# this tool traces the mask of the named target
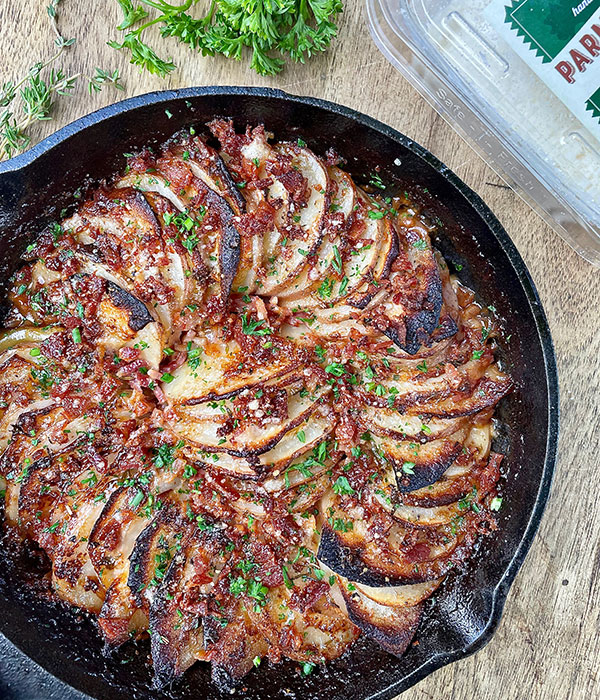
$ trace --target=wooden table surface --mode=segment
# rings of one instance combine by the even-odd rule
[[[510,190],[499,186],[502,182],[383,58],[369,36],[362,0],[346,0],[339,36],[329,52],[303,65],[294,65],[272,80],[251,73],[246,64],[220,58],[202,58],[168,40],[157,41],[164,54],[172,55],[180,69],[167,80],[141,73],[122,56],[106,46],[106,41],[117,35],[118,9],[115,1],[63,0],[61,25],[67,36],[77,36],[78,42],[64,58],[67,69],[92,73],[94,66],[121,70],[127,90],[121,94],[109,89],[90,97],[82,84],[71,99],[61,99],[53,121],[43,124],[35,137],[41,137],[80,116],[113,101],[152,90],[205,85],[252,85],[277,87],[296,94],[315,96],[342,103],[379,119],[423,144],[480,194],[502,222],[530,269],[548,316],[555,343],[561,386],[562,429],[558,463],[551,497],[539,532],[511,591],[500,627],[491,642],[478,654],[441,669],[402,695],[402,700],[446,699],[459,700],[574,700],[600,697],[600,603],[600,503],[596,495],[600,449],[600,272],[582,260]],[[0,54],[3,63],[1,81],[18,77],[53,49],[44,1],[15,0],[0,3]]]

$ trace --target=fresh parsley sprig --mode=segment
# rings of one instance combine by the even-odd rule
[[[274,75],[283,69],[287,54],[294,61],[303,62],[314,54],[326,50],[337,33],[336,18],[343,8],[342,0],[213,0],[206,15],[202,17],[194,17],[189,12],[200,0],[187,0],[178,6],[162,0],[117,0],[123,13],[123,21],[116,29],[127,32],[122,41],[109,41],[109,45],[115,49],[129,51],[131,62],[163,77],[176,69],[173,60],[161,58],[152,47],[143,40],[144,32],[153,25],[159,25],[162,37],[174,37],[191,48],[211,56],[218,54],[238,60],[242,59],[245,47],[251,51],[250,67],[261,75]],[[150,17],[152,9],[158,13]]]

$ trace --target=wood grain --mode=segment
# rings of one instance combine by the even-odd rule
[[[159,89],[208,84],[275,86],[297,94],[317,96],[346,104],[388,123],[427,147],[483,197],[505,226],[533,275],[549,318],[556,347],[562,391],[562,435],[553,493],[538,536],[509,596],[501,626],[490,644],[478,654],[436,672],[402,696],[402,700],[425,700],[445,698],[456,700],[571,700],[599,697],[600,504],[596,495],[600,448],[600,313],[600,272],[583,261],[511,191],[497,186],[501,181],[379,54],[368,33],[361,1],[347,0],[339,37],[330,51],[305,65],[294,65],[275,79],[264,79],[251,72],[244,63],[195,55],[172,42],[160,41],[164,54],[172,54],[180,70],[166,81],[140,72],[104,43],[113,36],[118,14],[115,1],[63,0],[64,32],[79,39],[66,58],[65,66],[74,71],[91,72],[95,66],[121,69],[129,96]],[[3,64],[1,80],[18,77],[53,48],[43,1],[14,0],[0,3],[0,54]],[[40,137],[86,113],[122,97],[109,89],[90,97],[81,85],[75,98],[61,100],[54,121],[42,125],[36,135]]]

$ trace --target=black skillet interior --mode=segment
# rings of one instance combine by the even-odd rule
[[[231,88],[193,88],[175,92],[154,93],[119,103],[70,125],[25,155],[0,166],[0,278],[5,284],[23,249],[45,221],[57,218],[61,209],[74,204],[88,183],[95,183],[126,166],[123,153],[164,140],[180,128],[203,124],[216,116],[232,116],[239,130],[250,124],[264,123],[280,139],[303,139],[320,155],[331,146],[347,160],[346,168],[361,181],[377,169],[390,194],[407,189],[441,220],[441,232],[435,242],[462,280],[474,288],[484,302],[495,306],[510,337],[499,350],[502,363],[516,381],[516,391],[501,403],[496,449],[505,453],[504,503],[499,515],[499,529],[485,541],[485,561],[476,556],[464,572],[449,579],[430,606],[417,634],[418,642],[399,660],[362,639],[346,656],[305,678],[297,673],[297,664],[264,665],[245,680],[243,697],[248,699],[321,698],[326,687],[329,700],[393,697],[435,669],[479,649],[490,639],[497,625],[511,583],[529,547],[547,499],[554,464],[558,425],[558,389],[551,337],[537,293],[522,260],[502,228],[483,202],[431,154],[399,133],[363,115],[337,105],[265,89]],[[166,693],[152,692],[145,644],[123,648],[113,660],[102,657],[100,640],[92,621],[58,605],[40,600],[20,581],[28,566],[21,557],[16,563],[4,554],[0,572],[0,631],[36,662],[67,683],[96,698],[116,700],[153,697],[218,699],[219,695],[210,682],[207,665],[198,664]]]

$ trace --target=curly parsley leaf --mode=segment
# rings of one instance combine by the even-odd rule
[[[170,73],[175,69],[175,64],[170,60],[166,61],[159,57],[151,47],[140,40],[135,32],[128,32],[121,43],[114,41],[109,41],[108,45],[115,49],[120,50],[127,49],[130,53],[130,62],[135,65],[145,68],[151,73],[164,77]]]
[[[242,59],[245,49],[251,53],[250,67],[261,75],[275,75],[284,68],[286,55],[296,62],[303,62],[315,54],[326,50],[337,33],[336,18],[343,9],[342,0],[213,0],[207,13],[200,18],[189,13],[200,0],[187,0],[179,5],[160,0],[117,0],[123,13],[123,20],[116,29],[128,32],[122,42],[110,41],[109,45],[119,50],[130,50],[130,61],[164,77],[176,67],[171,60],[165,61],[141,38],[145,31],[153,25],[159,25],[162,38],[172,37],[205,55],[213,56],[219,54],[238,60]]]

